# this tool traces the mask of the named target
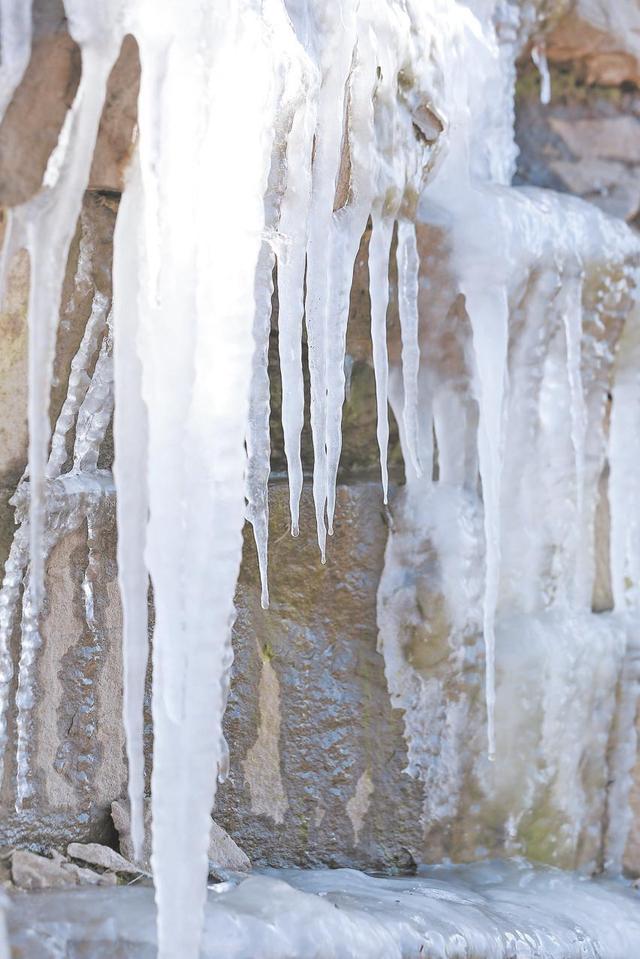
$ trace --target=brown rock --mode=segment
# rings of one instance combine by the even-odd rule
[[[625,39],[616,31],[607,30],[601,21],[597,24],[589,22],[588,16],[597,17],[597,11],[581,8],[579,13],[573,12],[563,19],[549,35],[546,42],[547,56],[551,62],[580,61],[583,65],[587,83],[616,86],[626,82],[638,83],[640,79],[640,66],[637,52],[625,45]],[[616,0],[616,4],[608,4],[609,10],[613,15],[615,5],[632,9],[632,3]],[[633,40],[633,35],[629,32],[627,39]],[[584,1],[580,6],[587,7]]]
[[[0,206],[14,206],[26,202],[40,189],[49,158],[57,143],[65,118],[77,91],[81,73],[81,51],[61,23],[47,23],[43,29],[51,30],[35,37],[30,62],[9,106],[0,129]],[[89,180],[89,189],[120,192],[123,188],[125,170],[131,152],[136,121],[140,71],[137,45],[133,37],[127,36],[109,78]]]
[[[26,850],[15,850],[12,855],[11,864],[13,883],[19,888],[27,890],[50,888],[61,888],[83,884],[102,885],[112,885],[116,883],[116,876],[112,873],[100,874],[88,869],[84,869],[68,861],[62,856],[54,851],[51,858],[39,855]]]
[[[68,856],[93,866],[98,866],[115,873],[140,875],[141,870],[135,866],[112,848],[108,846],[96,843],[71,843],[67,848]]]
[[[67,112],[73,101],[81,74],[80,49],[65,30],[39,37],[34,41],[32,55],[23,79],[7,109],[0,131],[0,206],[13,206],[26,202],[40,187],[49,157],[56,145]]]
[[[633,171],[618,161],[587,158],[576,162],[571,161],[555,160],[549,163],[550,169],[560,177],[570,191],[589,200],[611,215],[630,221],[637,215],[640,209],[640,174]]]
[[[598,158],[634,164],[640,160],[640,121],[631,116],[620,116],[610,118],[588,119],[569,121],[555,117],[550,120],[550,124],[555,133],[561,136],[576,158]]]

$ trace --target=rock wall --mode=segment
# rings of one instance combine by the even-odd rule
[[[235,662],[225,724],[231,759],[229,776],[218,792],[215,815],[256,862],[349,865],[381,869],[410,867],[413,862],[520,852],[568,866],[599,867],[604,859],[603,825],[607,806],[606,745],[591,766],[599,784],[582,835],[551,849],[544,841],[571,812],[556,795],[551,812],[544,796],[526,839],[516,845],[499,807],[489,819],[476,816],[482,797],[475,782],[451,821],[434,829],[432,811],[439,802],[437,773],[443,739],[432,742],[434,781],[426,784],[404,773],[410,762],[405,735],[405,711],[392,707],[383,658],[378,649],[378,592],[390,527],[401,530],[406,509],[398,431],[393,418],[390,461],[393,489],[388,510],[382,503],[375,430],[375,395],[369,339],[367,234],[357,261],[351,300],[343,442],[336,526],[326,567],[319,563],[309,483],[303,496],[300,539],[289,536],[275,329],[272,338],[272,481],[270,493],[270,610],[262,610],[254,544],[247,532],[234,635]],[[2,782],[0,843],[61,843],[70,839],[113,838],[108,807],[124,790],[126,771],[121,723],[120,616],[115,567],[114,492],[108,476],[113,450],[107,429],[97,466],[106,471],[99,493],[80,504],[77,527],[54,544],[48,562],[48,602],[37,666],[39,695],[33,711],[32,763],[36,793],[20,812],[14,811],[15,765],[9,749]],[[518,103],[521,181],[576,192],[634,223],[640,209],[636,143],[640,140],[634,54],[615,45],[620,36],[596,28],[609,46],[584,51],[562,39],[572,29],[561,20],[549,42],[554,100],[550,108],[540,106],[533,68],[522,62]],[[62,306],[51,413],[54,426],[66,398],[74,359],[98,294],[110,299],[111,240],[134,123],[138,77],[135,44],[127,40],[110,82],[88,193],[70,257]],[[0,204],[9,208],[37,191],[78,80],[79,62],[58,5],[42,1],[35,6],[36,40],[31,62],[0,129]],[[8,295],[0,315],[0,559],[8,557],[14,535],[14,507],[9,503],[26,465],[26,305],[28,301],[28,263],[21,253],[9,263]],[[417,627],[440,640],[408,652],[411,666],[438,678],[446,661],[446,701],[461,700],[443,634],[442,605],[429,544],[425,542],[419,575],[409,567],[399,587],[419,592]],[[437,716],[440,727],[456,723],[470,753],[481,753],[484,717],[481,693],[482,660],[476,636],[467,649],[468,667],[460,683],[470,689],[471,709]],[[633,826],[626,866],[640,872],[640,810]],[[594,608],[611,608],[605,563],[601,563]],[[51,508],[63,511],[70,497],[86,495],[60,486]],[[303,434],[303,462],[307,476],[313,461],[308,423]],[[400,352],[394,302],[390,332],[391,359]],[[441,361],[454,382],[455,361],[444,342]],[[426,265],[437,292],[438,274],[433,260]],[[609,545],[604,517],[599,556]],[[20,631],[16,626],[12,654],[17,663]],[[15,714],[10,717],[9,742],[15,741]],[[456,305],[441,303],[454,323]],[[609,346],[614,347],[620,329],[611,329]]]

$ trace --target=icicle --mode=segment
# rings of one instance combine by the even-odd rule
[[[113,470],[117,493],[117,514],[118,536],[117,550],[118,572],[123,619],[123,719],[127,746],[131,833],[136,858],[141,859],[144,840],[144,789],[143,708],[148,657],[148,574],[144,557],[148,511],[147,468],[147,411],[142,398],[141,365],[138,354],[139,292],[143,268],[139,260],[142,201],[139,162],[135,156],[119,206],[114,236],[113,289],[114,363],[114,386],[117,397],[114,413],[114,459]]]
[[[108,327],[103,339],[93,375],[77,417],[76,434],[74,449],[74,470],[90,472],[97,469],[98,455],[113,412],[113,375],[111,326],[109,321]]]
[[[629,507],[640,499],[640,473],[638,469],[640,458],[640,305],[636,304],[623,333],[616,359],[609,447],[610,474],[609,479],[609,496],[611,519],[610,554],[611,580],[615,611],[620,614],[640,609],[640,521],[635,510]]]
[[[287,146],[287,175],[285,191],[281,203],[279,228],[283,239],[278,257],[277,281],[278,297],[278,334],[282,396],[282,420],[288,477],[292,536],[299,534],[299,504],[303,481],[300,447],[300,439],[304,418],[304,393],[301,344],[304,307],[303,291],[308,230],[307,222],[311,191],[311,158],[316,111],[315,106],[316,84],[311,80],[306,100],[296,110]]]
[[[332,26],[332,33],[324,39],[323,62],[324,74],[319,99],[312,177],[312,194],[309,218],[305,310],[311,390],[311,423],[314,453],[313,491],[316,515],[317,536],[323,564],[326,559],[326,535],[325,512],[327,493],[326,425],[327,421],[327,352],[328,346],[327,311],[334,301],[331,248],[330,243],[334,204],[344,140],[346,86],[352,62],[355,37],[355,5],[353,0],[342,0],[339,17]]]
[[[532,59],[539,72],[540,78],[540,101],[542,105],[548,105],[551,100],[551,81],[546,52],[544,44],[536,44],[532,49]]]
[[[140,340],[143,392],[149,416],[147,563],[153,585],[156,617],[153,641],[153,693],[154,749],[152,783],[153,832],[152,861],[157,902],[159,959],[194,959],[199,953],[208,868],[207,851],[217,771],[221,766],[221,725],[229,663],[234,592],[241,559],[249,390],[252,366],[256,268],[264,232],[264,195],[269,171],[275,125],[273,59],[279,56],[280,33],[266,33],[256,3],[223,1],[208,9],[194,1],[159,18],[155,4],[141,4],[136,28],[142,66],[139,111],[139,145],[145,208],[142,242],[148,260],[141,297]]]
[[[575,550],[576,556],[574,588],[577,592],[576,599],[583,604],[590,604],[589,585],[584,576],[586,546],[581,540],[585,520],[584,511],[585,476],[585,446],[587,419],[583,389],[581,364],[582,360],[581,346],[582,342],[582,296],[583,276],[563,276],[561,294],[562,300],[561,313],[565,334],[567,357],[567,372],[571,402],[571,439],[575,461],[576,539]]]
[[[399,310],[402,344],[402,363],[404,396],[403,417],[406,442],[412,468],[418,477],[423,475],[418,455],[418,379],[420,356],[419,350],[418,307],[419,264],[414,223],[402,219],[398,223],[398,234],[397,253]]]
[[[500,286],[492,287],[487,278],[483,281],[463,280],[461,285],[466,301],[466,307],[472,325],[479,411],[478,448],[484,510],[485,548],[485,583],[483,607],[483,627],[486,656],[485,675],[487,717],[488,755],[492,761],[495,757],[495,622],[500,576],[500,503],[501,488],[503,417],[503,401],[506,384],[506,369],[508,338],[508,303],[505,289]]]
[[[32,38],[32,0],[0,0],[0,124],[17,87],[21,81],[30,58]]]
[[[48,177],[48,187],[15,212],[23,222],[31,264],[29,311],[29,470],[31,503],[30,512],[31,612],[35,617],[41,604],[44,574],[42,541],[45,512],[45,473],[50,432],[49,400],[55,342],[62,286],[69,248],[80,210],[83,193],[87,185],[108,76],[119,51],[121,36],[108,21],[108,16],[91,18],[78,0],[66,0],[71,36],[77,35],[82,51],[82,76],[75,99],[65,124],[63,140],[56,156],[55,173]]]
[[[20,810],[25,802],[33,795],[34,789],[31,779],[30,754],[33,726],[33,718],[32,711],[35,704],[35,673],[37,653],[42,643],[39,627],[39,612],[33,605],[31,583],[31,572],[30,567],[24,579],[21,620],[21,646],[18,675],[18,686],[16,694],[17,717],[16,726],[17,737],[16,760],[16,809]]]
[[[90,385],[91,378],[88,372],[89,365],[96,351],[99,338],[104,331],[108,306],[108,298],[96,290],[94,295],[91,312],[79,348],[72,361],[66,397],[54,431],[46,474],[49,480],[60,475],[68,457],[67,438],[73,427]]]
[[[268,482],[270,471],[270,437],[269,428],[270,406],[270,384],[268,372],[268,360],[271,323],[271,305],[273,293],[273,272],[275,264],[275,255],[269,243],[263,241],[256,273],[254,335],[254,350],[249,405],[249,425],[246,442],[247,448],[247,471],[246,482],[247,518],[252,525],[257,551],[261,583],[261,606],[266,609],[269,605],[269,598],[267,574],[267,553],[269,510],[268,501]]]
[[[329,238],[332,245],[330,299],[327,304],[326,323],[327,334],[326,353],[326,507],[329,535],[333,534],[337,477],[342,441],[342,409],[345,397],[345,368],[346,338],[354,265],[362,237],[365,231],[373,197],[372,162],[375,140],[373,98],[376,80],[376,60],[371,49],[370,35],[365,31],[359,36],[350,73],[345,108],[346,121],[343,150],[348,151],[349,167],[349,182],[345,206],[335,211]]]
[[[3,757],[6,745],[6,713],[10,682],[13,675],[10,644],[19,605],[20,590],[24,586],[23,600],[22,641],[27,647],[21,654],[18,685],[18,759],[19,781],[18,799],[21,803],[31,792],[29,784],[28,740],[31,728],[30,713],[33,697],[34,660],[41,642],[37,622],[28,594],[29,586],[28,564],[29,526],[28,519],[23,515],[22,492],[28,478],[24,475],[13,501],[19,508],[18,527],[15,531],[0,593],[0,780]],[[96,348],[97,339],[103,329],[108,302],[102,294],[96,291],[91,313],[79,348],[72,361],[67,394],[54,430],[51,452],[47,466],[47,481],[59,477],[67,458],[67,436],[73,427],[90,382],[86,369]]]
[[[19,608],[20,593],[28,561],[29,536],[28,523],[19,525],[14,534],[8,558],[5,564],[3,581],[0,593],[0,781],[2,781],[7,740],[7,708],[11,682],[14,673],[11,651],[11,640],[16,623],[16,614]]]
[[[371,306],[371,331],[374,369],[376,382],[377,422],[377,435],[379,450],[384,504],[388,502],[388,476],[387,457],[389,432],[388,411],[388,389],[387,312],[389,293],[388,271],[394,220],[375,215],[372,219],[372,230],[369,246],[369,286]]]

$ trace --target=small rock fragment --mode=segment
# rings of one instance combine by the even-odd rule
[[[119,873],[135,875],[140,875],[141,870],[136,866],[110,847],[96,843],[71,843],[67,848],[67,853],[71,858],[76,859],[93,866],[98,866],[115,873]]]
[[[89,869],[85,869],[67,861],[61,854],[53,851],[51,858],[33,853],[27,850],[14,850],[11,859],[11,870],[13,883],[19,888],[29,890],[52,888],[62,888],[80,885],[113,885],[118,881],[114,873],[99,874]]]
[[[246,871],[251,870],[251,863],[248,857],[225,830],[212,820],[208,857],[210,862],[210,866],[227,870]]]

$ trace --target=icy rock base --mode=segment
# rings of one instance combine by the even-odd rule
[[[424,867],[415,877],[375,878],[353,870],[274,870],[247,878],[238,884],[225,883],[212,887],[207,900],[203,956],[233,959],[352,959],[399,959],[406,956],[427,959],[597,959],[627,959],[640,954],[640,898],[633,887],[620,881],[588,880],[554,869],[533,867],[521,860],[459,866]],[[8,917],[13,954],[21,959],[107,959],[152,959],[155,955],[155,914],[150,886],[134,886],[14,895]]]

